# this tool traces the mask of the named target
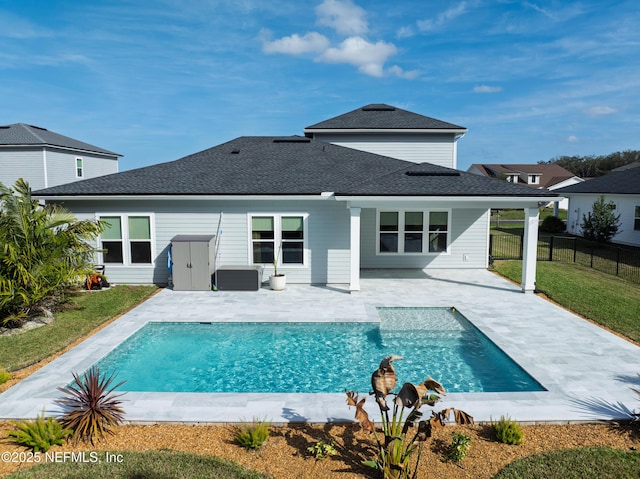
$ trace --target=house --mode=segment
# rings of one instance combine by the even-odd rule
[[[583,183],[572,185],[558,191],[569,199],[569,206],[567,222],[567,231],[580,236],[583,217],[592,210],[593,203],[601,196],[605,196],[606,201],[612,201],[616,206],[616,214],[620,214],[620,230],[611,241],[622,244],[640,246],[640,167],[635,167],[612,172],[603,176],[597,177]]]
[[[534,290],[539,205],[554,200],[558,194],[462,172],[450,167],[455,164],[456,141],[466,129],[388,106],[369,105],[341,117],[307,127],[304,136],[264,137],[242,137],[174,161],[44,189],[34,193],[44,201],[61,203],[81,218],[101,218],[110,224],[97,245],[105,251],[98,262],[105,263],[111,283],[168,283],[167,254],[171,239],[177,234],[210,235],[218,232],[217,265],[262,265],[270,273],[275,254],[290,283],[348,284],[351,291],[360,290],[360,268],[487,268],[488,261],[489,208],[524,208],[526,213],[523,279],[523,291]],[[397,145],[383,155],[366,150],[380,151],[386,141]],[[393,114],[397,128],[385,118]],[[336,132],[335,121],[347,126]],[[414,148],[412,161],[405,157]],[[350,143],[348,148],[332,141]],[[391,157],[397,150],[402,158]],[[447,157],[447,166],[438,165]],[[378,129],[383,140],[375,137]]]
[[[118,159],[122,155],[62,135],[37,126],[18,123],[0,127],[0,182],[10,187],[20,178],[25,179],[34,190],[118,172]]]
[[[585,181],[569,171],[556,164],[551,164],[541,163],[539,164],[472,164],[467,171],[471,173],[505,180],[509,182],[525,185],[534,188],[545,188],[549,190],[554,190]],[[562,209],[568,209],[568,201],[564,199],[559,201],[556,207]]]

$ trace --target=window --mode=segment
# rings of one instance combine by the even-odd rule
[[[257,264],[273,263],[275,255],[279,255],[278,263],[284,265],[305,265],[305,243],[306,215],[295,215],[250,215],[252,252],[252,263]]]
[[[81,178],[83,177],[83,159],[79,157],[76,157],[76,177]]]
[[[151,215],[106,215],[99,218],[106,222],[107,226],[100,236],[101,246],[104,263],[111,264],[136,265],[152,264]]]
[[[378,211],[378,253],[383,254],[393,253],[398,254],[414,254],[447,252],[449,212],[445,211]]]
[[[635,211],[634,226],[634,230],[640,230],[640,206],[635,206]]]
[[[528,183],[531,184],[539,184],[540,176],[541,175],[537,175],[533,174],[535,175],[528,175]]]

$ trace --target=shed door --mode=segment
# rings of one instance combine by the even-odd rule
[[[205,242],[191,242],[191,272],[192,290],[206,291],[211,289],[211,279],[209,269],[209,243]]]
[[[191,270],[190,265],[191,261],[190,248],[190,243],[186,242],[177,242],[172,244],[172,259],[173,265],[172,274],[174,290],[181,290],[183,291],[192,289],[191,278]]]

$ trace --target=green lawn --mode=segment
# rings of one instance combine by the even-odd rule
[[[593,478],[604,479],[638,479],[640,469],[640,453],[633,451],[628,452],[605,447],[556,450],[531,456],[514,461],[508,465],[493,478],[496,479],[548,479],[552,478],[575,479]]]
[[[154,286],[117,286],[106,290],[91,292],[79,292],[72,295],[63,309],[55,313],[55,320],[50,324],[18,334],[0,337],[0,367],[13,371],[35,363],[63,349],[67,346],[90,332],[104,322],[136,305],[158,289]]]
[[[538,262],[536,288],[556,302],[573,311],[621,334],[635,341],[640,341],[640,285],[579,265],[555,262]],[[521,282],[521,261],[494,261],[493,270],[517,283]]]
[[[161,451],[139,452],[126,451],[122,452],[110,452],[111,462],[107,462],[107,452],[93,451],[94,457],[101,462],[91,462],[90,452],[85,453],[88,462],[75,462],[70,460],[66,462],[51,462],[22,470],[9,475],[5,479],[132,479],[136,478],[171,479],[269,479],[266,475],[246,469],[232,462],[212,457],[162,450]]]

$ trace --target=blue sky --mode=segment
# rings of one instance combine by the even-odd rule
[[[466,170],[471,163],[533,163],[562,155],[595,155],[640,148],[640,8],[635,0],[529,1],[325,0],[116,0],[68,1],[0,0],[0,124],[29,123],[123,154],[121,171],[179,158],[243,135],[301,135],[304,127],[370,103],[386,103],[469,128],[458,144],[458,167]]]

